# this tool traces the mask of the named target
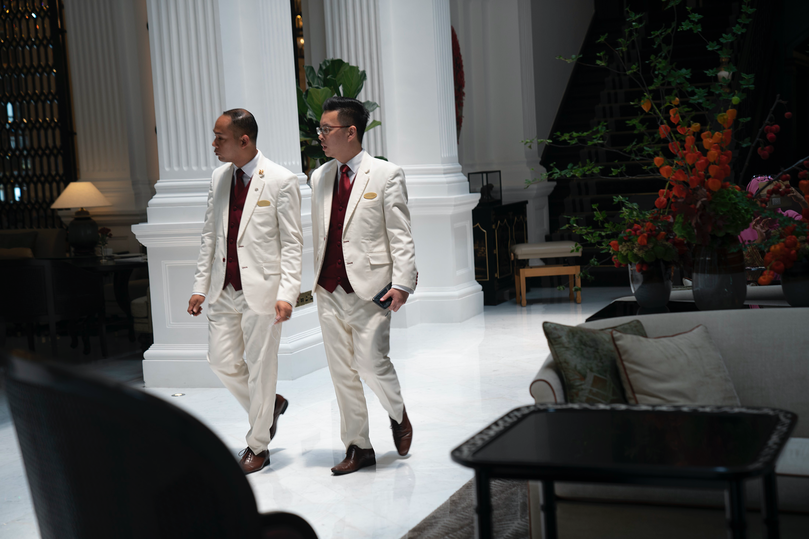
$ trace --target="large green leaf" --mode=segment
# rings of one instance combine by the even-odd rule
[[[324,153],[321,146],[317,145],[307,145],[303,148],[302,153],[306,156],[315,159],[320,159],[326,156]]]
[[[340,71],[348,64],[344,61],[340,59],[325,59],[319,67],[318,72],[321,84],[329,77],[337,79]]]
[[[366,110],[370,113],[377,109],[379,106],[376,102],[370,101],[365,101],[363,104]]]
[[[309,109],[309,108],[304,97],[304,93],[299,86],[296,86],[297,102],[297,108],[299,117],[299,122],[301,121],[300,118],[305,118]]]
[[[381,122],[377,120],[374,120],[370,123],[369,123],[365,130],[366,132],[376,127],[381,125]]]
[[[304,66],[306,79],[307,87],[313,87],[322,86],[322,81],[319,77],[317,73],[312,66]]]
[[[340,59],[327,59],[322,62],[319,68],[318,73],[321,87],[327,87],[331,89],[335,95],[341,95],[340,84],[340,73],[348,64]]]
[[[322,106],[325,100],[333,96],[334,92],[329,88],[319,88],[313,87],[304,92],[304,96],[309,109],[307,116],[316,121],[320,121],[322,113]]]
[[[362,89],[366,79],[366,75],[365,71],[361,71],[357,66],[347,65],[338,73],[337,79],[341,86],[342,86],[343,96],[352,98],[356,98]]]

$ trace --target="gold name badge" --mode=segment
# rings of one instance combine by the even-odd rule
[[[374,199],[378,196],[376,195],[378,194],[371,192],[364,194],[364,198],[370,200]]]
[[[268,200],[259,200],[257,204],[260,207],[264,207],[272,205],[270,204],[272,203]]]

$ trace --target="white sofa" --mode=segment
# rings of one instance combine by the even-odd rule
[[[666,336],[689,330],[700,324],[705,326],[721,353],[742,406],[781,408],[795,412],[799,419],[791,438],[783,452],[777,466],[779,505],[780,511],[809,513],[809,308],[766,308],[723,311],[660,314],[606,319],[583,324],[580,327],[600,329],[611,327],[636,319],[642,321],[648,337]],[[723,491],[587,484],[556,483],[556,493],[559,498],[568,500],[656,504],[692,507],[724,507]],[[566,403],[563,384],[553,359],[549,354],[530,386],[530,392],[537,403]],[[747,508],[760,508],[760,480],[747,481]],[[530,499],[532,517],[539,516],[538,485],[531,484]]]

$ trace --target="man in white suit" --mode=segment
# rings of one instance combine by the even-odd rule
[[[215,373],[247,412],[250,426],[240,464],[246,474],[260,470],[270,463],[268,444],[275,435],[278,417],[287,409],[288,401],[276,393],[277,361],[282,323],[289,319],[299,294],[302,262],[301,198],[297,177],[290,171],[264,157],[256,148],[257,124],[252,114],[243,109],[232,109],[220,116],[215,125],[213,146],[216,156],[225,164],[213,172],[205,216],[193,291],[187,311],[194,316],[200,315],[206,296],[209,304],[208,360]]]
[[[400,167],[372,157],[362,149],[362,139],[369,116],[361,102],[351,98],[333,97],[324,102],[318,138],[326,155],[334,159],[312,173],[312,211],[315,260],[315,284],[319,316],[327,358],[341,415],[341,438],[346,447],[346,458],[330,470],[336,475],[351,473],[376,463],[374,451],[370,441],[368,415],[361,377],[374,392],[389,415],[395,445],[400,455],[407,455],[412,439],[412,428],[406,412],[398,378],[389,357],[390,312],[399,310],[416,287],[417,273],[404,174]],[[393,287],[380,298],[382,302],[390,300],[389,308],[381,307],[372,299],[390,283]]]

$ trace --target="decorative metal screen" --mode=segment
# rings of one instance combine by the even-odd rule
[[[60,0],[3,0],[0,15],[0,64],[2,68],[2,85],[0,99],[0,115],[4,124],[0,133],[0,149],[2,161],[0,168],[0,229],[29,228],[57,228],[61,222],[51,205],[68,183],[76,179],[67,69]]]

